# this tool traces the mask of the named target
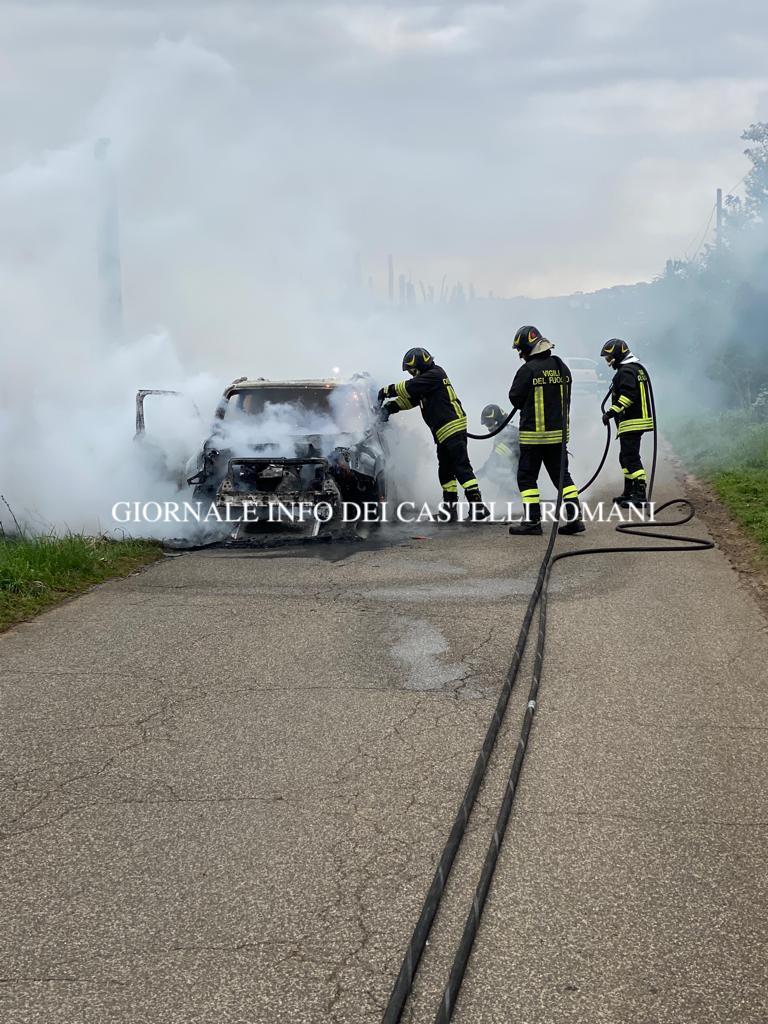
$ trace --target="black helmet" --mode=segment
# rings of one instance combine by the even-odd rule
[[[612,338],[604,343],[600,353],[601,357],[605,358],[613,368],[617,368],[622,361],[629,353],[629,345],[624,341],[617,338]]]
[[[409,372],[412,375],[420,374],[434,366],[434,360],[431,354],[425,348],[413,348],[408,350],[403,358],[402,369]]]
[[[481,424],[488,429],[495,429],[507,416],[497,404],[490,404],[483,408],[481,415]]]
[[[536,344],[542,340],[542,336],[540,332],[536,327],[530,325],[526,325],[519,328],[514,337],[513,346],[524,358],[528,358]]]

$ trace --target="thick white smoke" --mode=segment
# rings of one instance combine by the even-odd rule
[[[111,529],[110,511],[115,500],[165,499],[173,494],[172,469],[195,451],[206,434],[223,384],[240,375],[286,378],[324,377],[335,364],[346,374],[367,368],[396,379],[403,348],[418,341],[383,319],[343,305],[355,256],[354,242],[336,227],[332,185],[314,190],[310,155],[302,161],[290,129],[271,116],[269,100],[245,90],[225,60],[191,43],[163,42],[124,65],[89,120],[83,140],[0,176],[0,321],[3,339],[0,361],[0,488],[19,518],[36,528]],[[108,336],[100,317],[102,298],[97,266],[104,199],[93,140],[110,136],[112,169],[118,191],[125,318],[122,341]],[[133,442],[134,394],[139,387],[182,390],[191,401],[147,399],[147,429],[156,448],[148,460],[146,447]],[[413,429],[417,447],[430,454],[423,430]],[[189,413],[195,402],[201,419]]]

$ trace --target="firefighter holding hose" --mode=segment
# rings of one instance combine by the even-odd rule
[[[624,493],[614,498],[613,502],[623,507],[643,507],[647,501],[646,484],[646,474],[640,455],[642,433],[654,430],[653,410],[650,395],[650,383],[647,371],[632,353],[627,343],[621,339],[613,338],[605,342],[600,353],[610,367],[616,371],[611,384],[611,407],[603,414],[603,424],[609,424],[612,418],[616,421],[619,444],[619,461],[624,477]]]
[[[467,453],[467,416],[444,369],[436,364],[431,354],[425,348],[412,348],[404,355],[402,367],[411,378],[380,389],[377,400],[388,415],[419,405],[424,420],[431,431],[437,448],[438,474],[442,489],[442,500],[452,520],[458,519],[458,485],[462,487],[471,508],[472,519],[486,519],[491,513],[483,502],[479,486]]]
[[[485,463],[478,472],[478,476],[500,486],[508,485],[510,481],[516,481],[520,454],[519,435],[517,426],[511,422],[492,438],[493,444],[492,450]],[[508,417],[498,404],[489,404],[484,407],[481,413],[481,425],[490,432],[497,431]]]
[[[552,353],[553,344],[541,335],[536,327],[527,325],[520,328],[515,335],[513,346],[524,363],[515,376],[508,396],[515,410],[520,410],[519,430],[520,456],[517,478],[524,509],[524,520],[509,527],[510,535],[542,534],[540,494],[538,486],[538,477],[543,463],[552,482],[559,487],[561,458],[565,458],[562,499],[565,522],[559,529],[560,534],[573,534],[585,532],[578,491],[569,472],[567,452],[562,452],[563,432],[568,430],[571,374],[565,363]]]

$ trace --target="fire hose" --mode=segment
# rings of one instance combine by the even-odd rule
[[[435,1024],[448,1024],[452,1016],[477,933],[513,806],[536,710],[544,658],[547,620],[548,588],[554,563],[567,558],[599,554],[666,552],[687,552],[711,549],[715,544],[703,538],[647,530],[659,526],[670,528],[684,525],[694,517],[695,509],[686,498],[672,499],[655,508],[651,522],[617,525],[617,532],[676,542],[672,544],[580,548],[554,554],[567,458],[567,431],[570,403],[569,389],[563,397],[563,430],[557,500],[548,542],[524,616],[511,661],[481,748],[478,755],[410,939],[382,1019],[383,1024],[398,1024],[413,986],[414,978],[478,793],[485,777],[523,657],[535,611],[539,609],[537,642],[529,691],[519,737],[504,793],[460,941],[456,949],[446,985],[435,1015]],[[652,386],[648,381],[653,425],[653,461],[648,493],[649,505],[652,499],[657,455],[656,409]],[[682,517],[660,524],[655,521],[656,515],[674,504],[688,509]],[[610,427],[608,423],[606,447],[598,469],[582,490],[593,484],[604,466],[610,445]],[[495,436],[511,419],[511,413],[502,426],[482,438]]]

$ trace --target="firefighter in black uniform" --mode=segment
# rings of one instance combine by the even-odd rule
[[[517,332],[513,344],[524,364],[516,374],[509,393],[513,409],[520,410],[519,432],[520,458],[517,478],[525,513],[523,521],[509,527],[510,535],[542,534],[540,497],[538,478],[542,462],[555,486],[559,486],[563,431],[568,429],[571,373],[562,360],[552,354],[553,345],[534,326],[523,326]],[[570,475],[566,453],[565,474],[563,484],[563,507],[566,523],[558,530],[568,535],[585,531],[577,489]]]
[[[491,453],[483,466],[479,471],[479,477],[486,477],[493,482],[504,486],[510,479],[516,480],[520,451],[518,427],[512,423],[508,423],[506,427],[492,438],[493,446]],[[481,415],[481,425],[490,432],[496,431],[508,416],[497,404],[490,404],[483,408]]]
[[[647,502],[646,483],[646,473],[641,460],[640,452],[643,433],[654,429],[653,413],[649,391],[649,378],[646,370],[631,352],[627,343],[620,339],[612,338],[602,346],[601,355],[616,372],[611,385],[612,404],[602,417],[605,424],[614,418],[616,422],[620,449],[619,460],[624,476],[624,493],[612,500],[623,507],[640,507]]]
[[[381,389],[378,394],[379,402],[387,412],[393,413],[419,405],[425,422],[432,432],[437,448],[438,474],[442,489],[442,499],[449,511],[451,519],[457,519],[458,485],[462,487],[471,506],[473,519],[487,518],[491,513],[483,503],[478,483],[467,454],[467,416],[444,369],[436,364],[431,354],[423,348],[412,348],[404,355],[402,368],[411,375],[411,379],[398,382]]]

